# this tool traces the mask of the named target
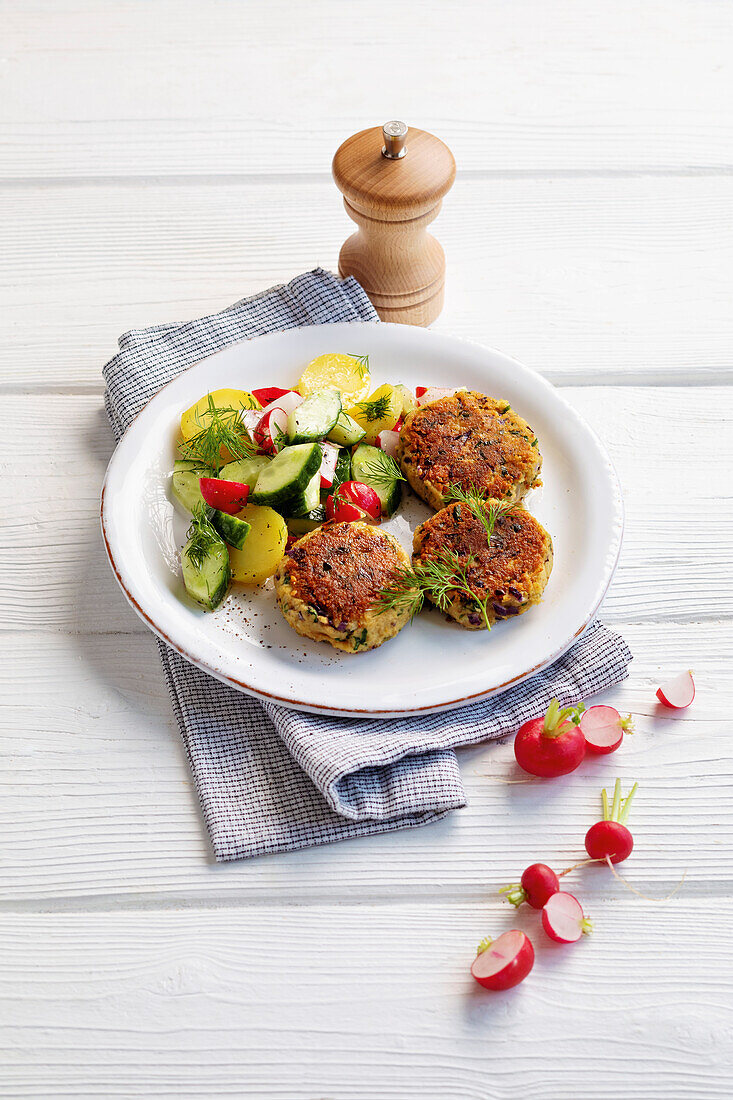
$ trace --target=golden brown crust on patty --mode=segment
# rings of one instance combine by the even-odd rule
[[[542,461],[536,438],[531,428],[507,403],[473,391],[460,391],[419,408],[407,416],[400,433],[397,457],[403,471],[413,489],[434,508],[442,508],[451,485],[456,484],[467,490],[472,486],[488,498],[511,501],[520,500],[537,481]]]
[[[398,633],[409,620],[409,615],[391,610],[382,612],[376,607],[379,590],[389,586],[399,568],[409,565],[409,559],[399,543],[388,533],[365,523],[328,523],[301,538],[283,559],[275,575],[275,586],[280,608],[291,626],[301,635],[329,643],[334,647],[349,653],[375,648]]]
[[[488,600],[487,610],[490,621],[520,614],[540,601],[552,568],[553,557],[551,537],[538,521],[520,505],[497,516],[489,547],[485,528],[467,504],[456,502],[443,509],[419,526],[415,532],[413,560],[418,561],[436,557],[447,551],[456,555],[466,568],[469,585],[480,601]],[[457,595],[446,611],[468,629],[481,629],[484,623],[475,605],[463,600]]]

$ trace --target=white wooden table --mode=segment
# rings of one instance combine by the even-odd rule
[[[467,2],[155,0],[4,1],[0,72],[2,363],[2,814],[0,884],[0,1094],[4,1097],[261,1097],[270,1100],[411,1100],[722,1097],[733,1091],[731,737],[733,242],[733,5],[726,2]],[[212,863],[152,641],[115,587],[98,536],[97,500],[112,441],[102,410],[100,369],[126,328],[198,316],[318,264],[332,268],[350,226],[329,175],[330,157],[345,135],[393,116],[436,132],[452,145],[461,173],[435,228],[448,253],[448,297],[438,329],[477,338],[521,358],[555,382],[604,437],[624,485],[628,524],[622,562],[602,613],[635,651],[630,679],[607,699],[637,715],[638,733],[612,761],[601,759],[556,785],[507,786],[510,744],[462,754],[469,808],[430,828],[226,866]],[[644,893],[664,896],[687,870],[683,889],[668,903],[645,902],[593,867],[573,880],[597,926],[591,940],[553,950],[537,933],[538,960],[530,980],[510,995],[492,996],[474,987],[466,972],[478,940],[511,924],[495,890],[538,857],[560,868],[578,859],[600,786],[616,775],[641,782],[633,817],[637,848],[623,872]],[[659,679],[690,665],[697,672],[698,698],[687,713],[660,712],[653,695]],[[516,924],[535,930],[537,916],[520,910]]]

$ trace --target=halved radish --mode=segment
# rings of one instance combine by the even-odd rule
[[[265,387],[251,391],[263,410],[271,404],[277,404],[278,399],[292,391],[278,387]]]
[[[240,412],[240,418],[249,436],[254,440],[254,433],[263,415],[262,410],[245,409]]]
[[[264,454],[273,455],[278,453],[287,443],[287,436],[288,414],[281,408],[275,407],[263,414],[254,432],[254,439]]]
[[[695,688],[692,671],[687,670],[661,686],[656,693],[657,697],[662,704],[672,709],[684,709],[692,703],[695,697]]]
[[[295,391],[285,391],[281,396],[274,400],[261,411],[260,416],[264,413],[269,412],[276,408],[282,409],[288,415],[304,401],[303,397]]]
[[[396,456],[397,445],[399,441],[399,431],[395,430],[386,430],[379,433],[377,437],[377,446],[392,458]]]
[[[249,491],[249,486],[243,483],[235,482],[223,479],[202,477],[199,481],[201,494],[206,504],[222,512],[233,515],[240,511],[246,504]]]
[[[417,386],[415,390],[416,399],[422,397],[425,393],[429,387],[421,386]]]
[[[525,933],[519,930],[511,930],[502,934],[495,941],[485,940],[479,947],[479,952],[471,965],[471,975],[483,987],[497,991],[508,989],[520,983],[530,972],[534,963],[534,950],[531,942]]]
[[[421,388],[416,388],[416,395],[417,405],[420,406],[437,400],[441,398],[446,397],[456,392],[455,388],[430,387],[426,389],[421,393],[419,392]]]
[[[559,943],[570,943],[578,941],[583,934],[589,934],[592,930],[592,923],[585,918],[582,907],[578,901],[573,895],[563,892],[557,892],[549,898],[542,910],[542,926],[550,938]]]
[[[633,723],[630,715],[623,719],[615,708],[604,705],[596,705],[585,711],[580,720],[579,727],[585,739],[587,749],[596,754],[607,754],[616,750],[620,745],[625,733],[633,733]]]
[[[334,477],[340,449],[339,447],[327,441],[321,441],[319,444],[323,456],[320,471],[320,484],[322,488],[330,488],[333,484]]]

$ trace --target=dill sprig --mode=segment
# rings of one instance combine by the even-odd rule
[[[192,520],[187,532],[187,543],[184,549],[185,554],[195,568],[200,570],[207,556],[222,543],[222,540],[210,521],[205,503],[200,502],[195,506],[192,516]]]
[[[349,353],[348,354],[354,359],[357,372],[362,381],[366,381],[369,376],[369,354],[360,356]]]
[[[369,484],[376,488],[378,486],[387,490],[395,481],[406,481],[393,457],[382,451],[379,459],[370,458],[363,462],[362,469],[369,479]]]
[[[183,457],[201,462],[213,468],[218,473],[225,461],[236,460],[252,457],[255,452],[255,447],[247,432],[241,419],[243,407],[237,408],[233,406],[216,406],[213,397],[209,393],[207,407],[202,414],[196,413],[196,423],[201,429],[188,440],[182,441],[180,447]],[[229,452],[231,459],[222,460],[222,448]]]
[[[460,485],[452,484],[449,488],[446,498],[447,502],[456,501],[467,505],[485,529],[487,537],[487,546],[490,547],[495,525],[498,519],[514,509],[516,505],[509,502],[487,501],[473,484],[465,491]]]
[[[369,423],[381,420],[387,415],[391,408],[391,399],[390,394],[383,394],[383,395],[371,401],[363,401],[358,403],[356,407],[362,412],[365,418]]]
[[[391,610],[401,614],[407,612],[411,619],[422,610],[426,595],[444,613],[457,594],[465,595],[481,614],[487,630],[492,629],[488,611],[489,596],[481,598],[471,586],[467,571],[476,558],[470,554],[463,563],[453,551],[444,551],[440,555],[416,562],[411,566],[403,566],[397,571],[391,584],[379,591],[377,607],[379,614]]]

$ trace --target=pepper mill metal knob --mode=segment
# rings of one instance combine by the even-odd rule
[[[442,200],[455,180],[455,161],[449,148],[433,134],[394,121],[359,132],[346,140],[336,152],[332,167],[333,177],[344,198],[346,211],[359,228],[344,244],[339,255],[339,272],[342,277],[353,275],[362,285],[382,320],[424,326],[437,319],[444,301],[445,261],[442,247],[426,229],[440,211]]]

